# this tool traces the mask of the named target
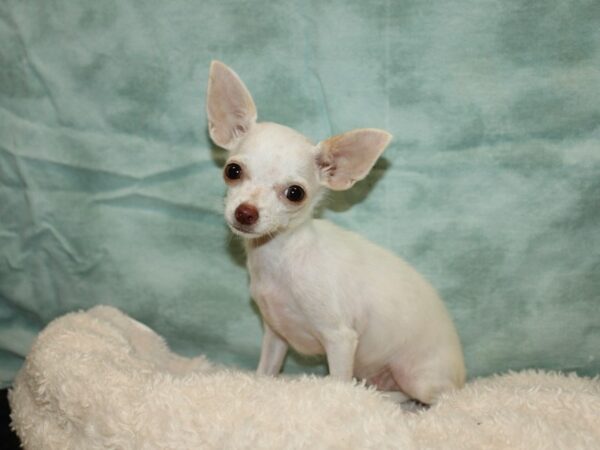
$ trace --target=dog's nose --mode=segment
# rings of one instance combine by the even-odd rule
[[[237,221],[241,224],[246,225],[252,225],[258,221],[259,213],[256,207],[252,205],[246,203],[242,203],[236,208],[235,213],[235,217]]]

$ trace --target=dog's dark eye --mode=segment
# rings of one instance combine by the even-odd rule
[[[305,196],[305,192],[303,188],[297,185],[293,185],[289,187],[285,190],[285,194],[286,198],[292,202],[299,202],[303,200]]]
[[[232,180],[236,180],[241,178],[242,173],[242,169],[238,164],[234,163],[230,163],[225,167],[224,174],[227,179]]]

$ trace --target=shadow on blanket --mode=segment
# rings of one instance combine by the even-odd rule
[[[600,448],[600,380],[560,374],[528,371],[470,381],[463,390],[446,395],[432,408],[415,414],[406,412],[373,390],[324,378],[309,377],[287,378],[263,378],[213,365],[203,357],[186,358],[173,354],[156,333],[112,307],[98,306],[86,312],[72,313],[55,320],[39,335],[10,392],[13,426],[27,449],[96,449],[289,448],[390,448],[401,449],[424,448]]]

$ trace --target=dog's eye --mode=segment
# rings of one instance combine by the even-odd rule
[[[236,180],[241,178],[242,173],[242,169],[238,164],[234,163],[230,163],[225,167],[224,174],[227,179],[232,180]]]
[[[305,196],[305,192],[303,188],[297,185],[292,185],[287,188],[284,193],[287,199],[291,201],[292,202],[299,202],[303,200]]]

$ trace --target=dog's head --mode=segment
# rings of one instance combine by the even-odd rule
[[[358,129],[332,137],[316,145],[299,133],[290,128],[274,123],[258,123],[255,104],[247,88],[234,71],[221,62],[213,61],[210,70],[207,97],[207,109],[209,133],[214,143],[231,152],[222,173],[229,188],[225,203],[225,218],[233,232],[247,238],[257,238],[295,227],[309,219],[325,188],[344,191],[366,176],[391,139],[391,135],[385,131],[374,129]]]

